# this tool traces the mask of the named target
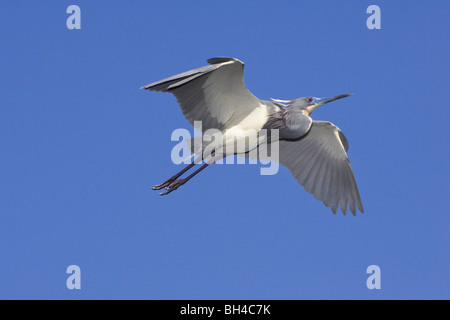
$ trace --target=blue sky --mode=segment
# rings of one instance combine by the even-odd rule
[[[163,1],[79,1],[3,1],[0,5],[0,105],[0,299],[30,299],[450,299],[449,176],[449,39],[449,1]],[[303,190],[284,168],[275,176],[261,176],[257,165],[215,165],[169,196],[161,198],[149,188],[181,169],[170,161],[173,129],[190,128],[172,95],[138,90],[142,85],[206,64],[206,58],[229,55],[246,62],[244,77],[248,89],[259,98],[291,99],[303,96],[329,96],[353,92],[355,96],[327,105],[313,113],[313,119],[331,121],[342,129],[350,143],[349,154],[366,211],[356,217],[333,213]],[[366,268],[372,264],[381,267],[381,290],[366,289]],[[81,290],[66,289],[66,267],[77,264],[81,269]],[[81,7],[81,30],[66,29],[67,7],[73,3]],[[368,30],[366,8],[374,3],[381,7],[381,30]]]

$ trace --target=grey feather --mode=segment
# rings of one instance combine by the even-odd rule
[[[216,58],[211,58],[206,61],[210,64],[218,64],[231,61],[239,61],[243,66],[243,62],[237,59],[228,57],[214,57]]]
[[[211,65],[188,71],[150,84],[141,88],[153,91],[171,92],[176,97],[186,119],[193,125],[195,121],[202,121],[202,132],[214,128],[214,129],[223,130],[237,124],[255,109],[265,104],[247,90],[243,81],[243,63],[237,59],[231,58],[213,58],[208,60]]]
[[[257,131],[262,129],[279,130],[279,162],[290,170],[292,175],[309,192],[317,199],[321,201],[335,213],[340,205],[342,213],[346,214],[348,207],[355,216],[357,207],[363,213],[363,207],[351,166],[346,153],[349,147],[348,142],[343,133],[330,122],[314,121],[308,116],[317,106],[349,96],[348,94],[325,98],[304,97],[292,100],[284,100],[262,101],[251,94],[245,86],[243,79],[244,64],[236,58],[217,57],[206,60],[209,65],[178,74],[142,87],[151,91],[170,92],[175,96],[186,119],[192,124],[201,120],[203,133],[210,129],[219,129],[230,140],[235,134],[238,139],[245,138],[240,132],[252,129]],[[210,143],[201,139],[188,140],[188,145],[195,154],[200,154]],[[272,155],[272,140],[258,146],[259,156],[267,159],[267,155]],[[156,186],[155,190],[171,186],[170,179],[163,184]],[[220,138],[225,147],[234,143]],[[246,156],[254,156],[248,147]],[[271,137],[270,132],[266,137]]]
[[[313,121],[309,132],[301,138],[296,140],[279,140],[279,147],[280,157],[279,162],[290,170],[293,177],[297,179],[298,183],[304,186],[305,190],[313,194],[315,198],[321,201],[335,213],[340,205],[342,213],[346,214],[349,207],[353,215],[356,215],[356,205],[362,213],[364,212],[359,193],[351,166],[346,153],[348,149],[348,144],[347,140],[341,131],[336,126],[329,122],[321,121]],[[261,144],[260,148],[268,148]]]

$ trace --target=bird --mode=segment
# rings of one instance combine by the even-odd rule
[[[339,128],[330,122],[314,120],[309,116],[315,109],[323,105],[353,95],[345,94],[324,98],[309,96],[291,100],[272,99],[268,100],[260,100],[246,88],[243,78],[244,63],[238,59],[229,57],[215,57],[207,60],[208,65],[178,74],[144,86],[140,88],[151,91],[172,93],[176,98],[186,119],[193,125],[195,121],[201,121],[203,134],[212,128],[223,134],[223,140],[215,144],[209,160],[185,179],[179,178],[197,164],[202,157],[198,157],[182,170],[162,183],[154,186],[153,190],[166,190],[159,195],[166,195],[176,190],[221,157],[229,156],[226,147],[245,136],[247,131],[278,130],[279,163],[287,168],[303,188],[336,214],[339,206],[343,214],[347,215],[347,207],[356,216],[356,206],[361,213],[365,213],[354,175],[347,153],[349,146],[347,139]],[[246,153],[265,144],[258,142],[247,146]],[[266,148],[274,142],[267,138]],[[205,145],[201,144],[201,150],[205,150]]]

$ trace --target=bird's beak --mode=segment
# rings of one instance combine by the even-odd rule
[[[352,94],[341,94],[343,95],[332,96],[334,97],[320,98],[314,98],[314,104],[311,105],[306,108],[306,110],[308,113],[309,114],[313,111],[318,107],[330,102],[334,101],[350,96],[354,95]]]

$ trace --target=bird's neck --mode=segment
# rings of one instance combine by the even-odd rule
[[[291,139],[297,139],[301,137],[306,134],[309,130],[312,124],[312,120],[308,115],[303,114],[302,110],[291,110],[284,111],[283,115],[285,126],[282,130],[280,128],[280,138]]]
[[[301,110],[287,110],[275,112],[269,115],[268,119],[262,129],[271,130],[275,129],[279,130],[279,139],[293,140],[297,139],[305,135],[311,128],[312,120],[309,116],[302,114]]]

